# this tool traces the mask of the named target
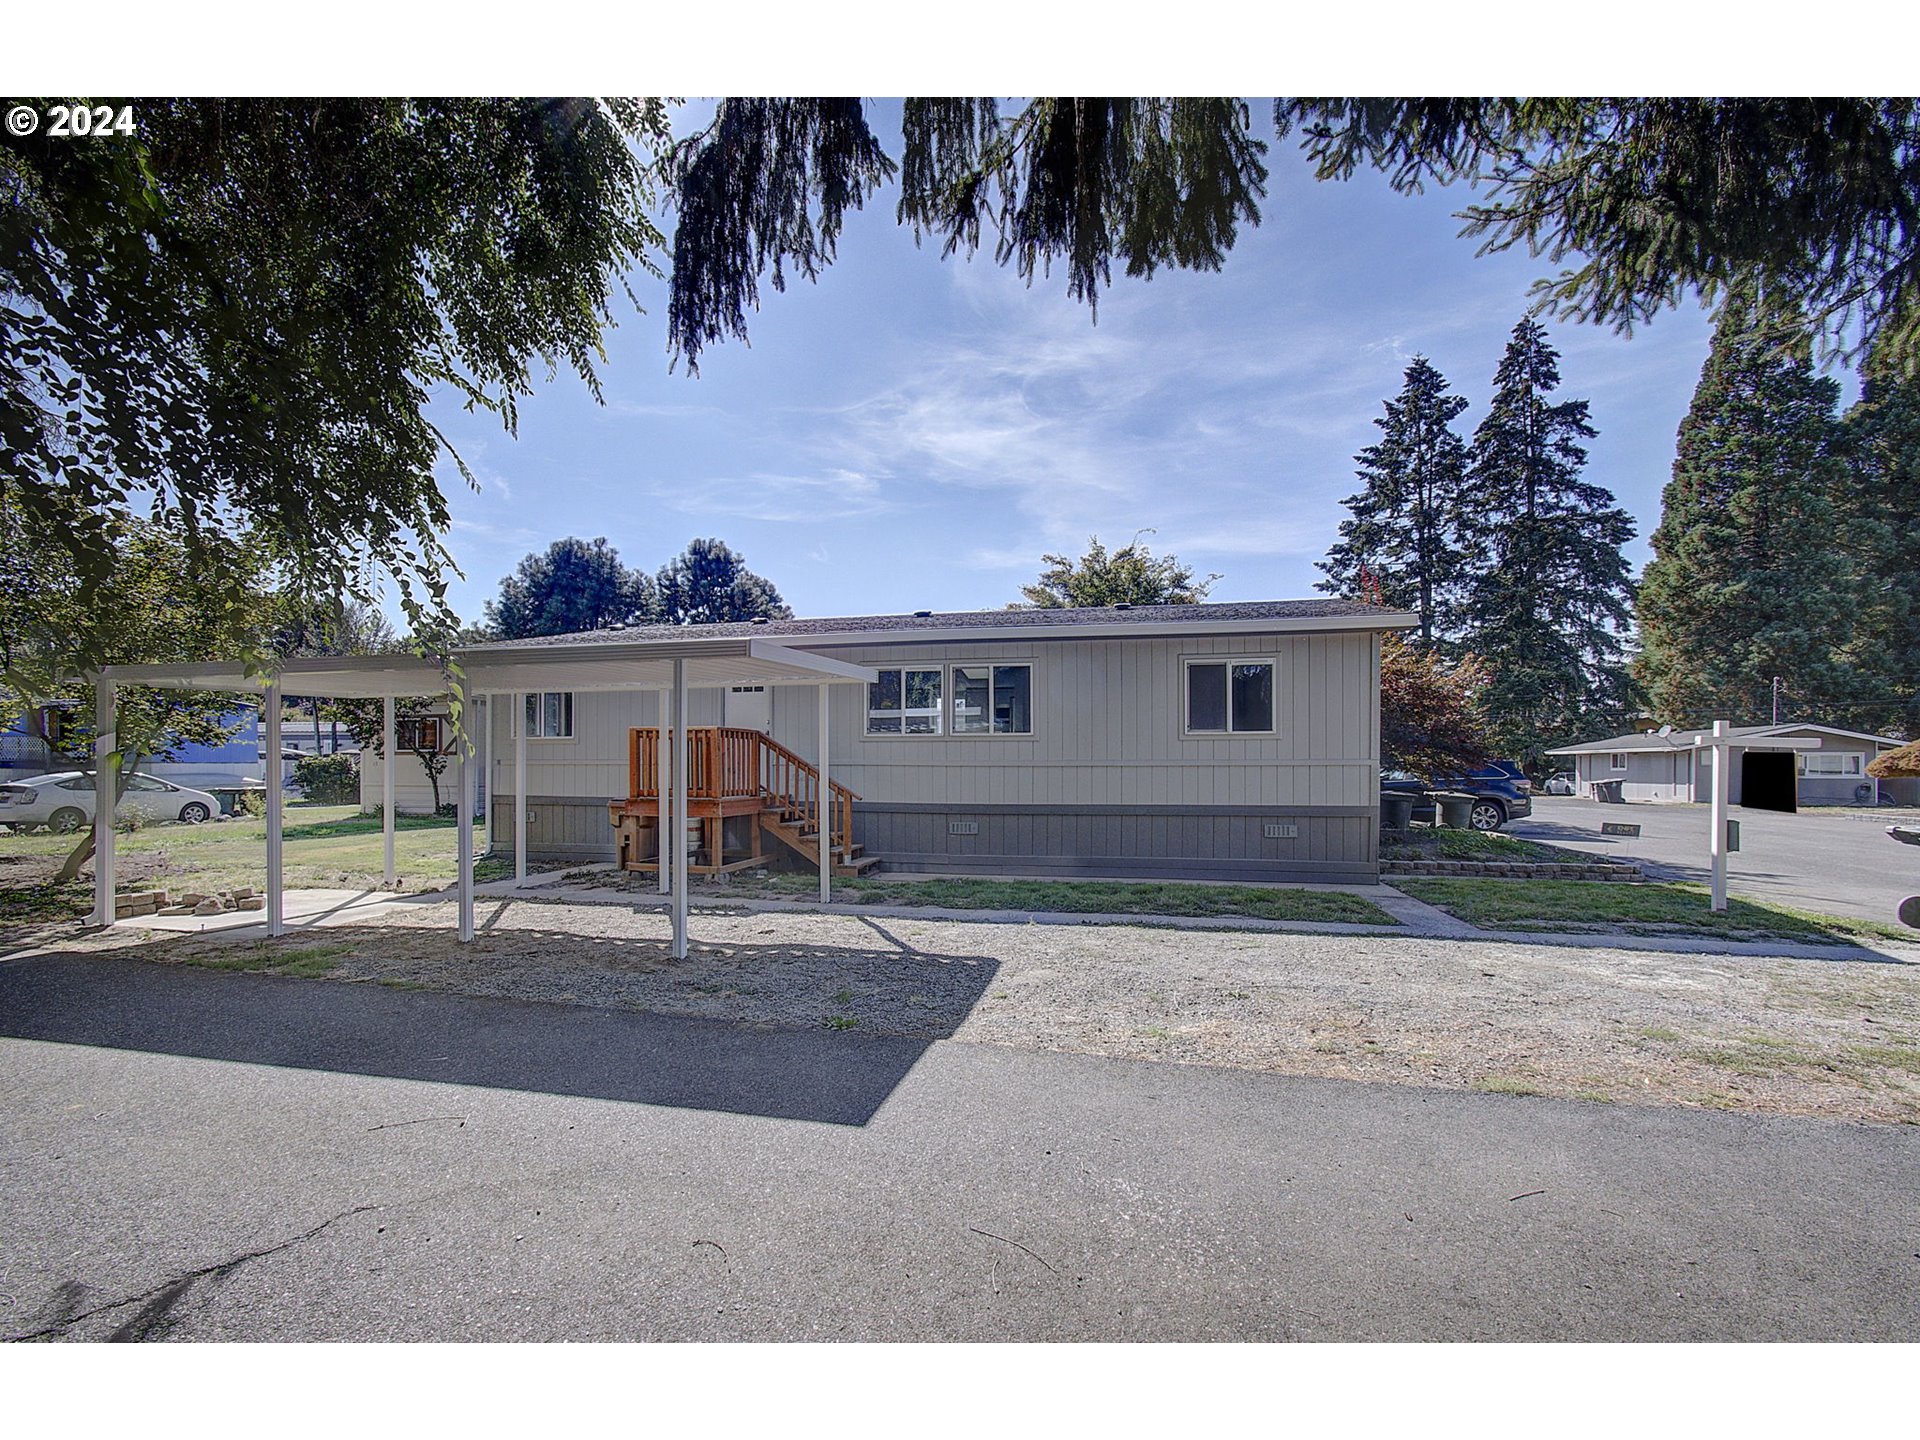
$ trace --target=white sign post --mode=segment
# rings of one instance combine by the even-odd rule
[[[1728,811],[1734,756],[1748,748],[1749,741],[1731,735],[1728,721],[1715,720],[1711,736],[1702,735],[1695,738],[1694,746],[1711,750],[1712,762],[1711,827],[1709,841],[1711,872],[1710,910],[1718,913],[1727,909],[1726,869],[1729,846],[1729,826]],[[1819,739],[1786,739],[1768,736],[1758,739],[1757,749],[1798,751],[1818,749],[1822,743]]]

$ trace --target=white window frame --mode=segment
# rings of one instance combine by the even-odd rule
[[[887,741],[906,739],[923,741],[941,738],[947,733],[946,701],[949,690],[949,678],[944,662],[903,662],[873,666],[876,675],[887,672],[900,673],[902,708],[896,712],[876,711],[872,709],[871,689],[863,689],[863,732],[864,738]],[[931,673],[937,675],[940,693],[933,708],[907,708],[906,703],[906,672]],[[871,728],[875,716],[896,715],[902,723],[901,731],[879,731]],[[930,731],[907,731],[904,724],[909,716],[932,718],[935,728]]]
[[[1802,751],[1799,756],[1799,773],[1807,778],[1828,779],[1847,779],[1858,778],[1864,775],[1863,754],[1858,751]],[[1814,768],[1813,761],[1829,759],[1845,762],[1838,768]]]
[[[1254,739],[1277,739],[1280,735],[1281,711],[1280,668],[1277,656],[1267,655],[1183,655],[1180,679],[1180,701],[1182,716],[1182,736],[1187,739],[1210,740],[1239,738]],[[1266,665],[1272,670],[1272,725],[1267,730],[1237,730],[1233,728],[1231,671],[1234,666]],[[1190,669],[1195,666],[1223,666],[1228,670],[1225,709],[1226,728],[1197,730],[1192,727],[1190,710],[1191,692]]]
[[[1627,752],[1610,752],[1608,758],[1608,768],[1610,772],[1624,772],[1628,769]]]
[[[547,696],[558,695],[563,697],[563,715],[566,728],[564,734],[549,734],[529,730],[526,738],[530,741],[572,741],[575,737],[574,717],[575,703],[575,692],[567,691],[520,692],[519,701],[512,707],[509,739],[517,739],[523,722],[527,699],[537,699],[537,708],[544,731]]]
[[[971,659],[948,662],[946,677],[947,734],[952,738],[965,741],[978,740],[1018,741],[1033,739],[1038,732],[1035,701],[1037,663],[1031,658],[1013,659]],[[1024,731],[997,732],[991,728],[994,694],[992,673],[996,668],[1017,668],[1028,670],[1028,692],[1029,728]],[[958,725],[959,687],[953,673],[963,669],[988,671],[987,729],[963,732]]]
[[[405,738],[411,727],[412,733],[422,734],[426,725],[432,725],[434,749],[425,753],[452,754],[454,746],[450,716],[443,714],[402,715],[396,718],[395,738],[397,748],[407,754],[416,756],[422,753],[422,747],[406,745]]]

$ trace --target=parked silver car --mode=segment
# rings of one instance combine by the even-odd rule
[[[31,777],[0,785],[0,824],[21,828],[42,825],[62,834],[76,831],[92,823],[95,805],[94,777],[78,771]],[[122,820],[137,812],[145,821],[201,823],[222,812],[214,795],[137,773],[127,776],[114,814]]]
[[[1573,796],[1576,792],[1575,776],[1569,771],[1557,771],[1550,775],[1543,784],[1544,793],[1557,796]]]

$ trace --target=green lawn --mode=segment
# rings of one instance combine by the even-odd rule
[[[199,825],[152,825],[117,835],[117,864],[122,890],[157,886],[208,891],[263,884],[265,875],[265,817],[238,817]],[[287,888],[379,888],[384,867],[380,820],[360,814],[356,806],[291,805],[285,813],[284,881]],[[0,922],[84,917],[91,905],[91,864],[78,882],[56,887],[49,879],[80,837],[42,834],[0,836]],[[400,889],[434,889],[455,879],[455,821],[440,817],[402,816],[396,820],[396,863]],[[475,869],[480,879],[496,878],[484,860]]]
[[[1350,894],[1263,886],[1182,884],[1153,882],[910,878],[835,880],[834,899],[843,902],[963,909],[1204,917],[1235,916],[1275,920],[1390,925],[1400,923],[1371,902]],[[774,874],[763,880],[740,879],[710,893],[801,897],[817,894],[817,877]]]
[[[1415,898],[1430,903],[1469,923],[1489,929],[1544,932],[1606,930],[1638,934],[1685,934],[1740,939],[1774,939],[1838,943],[1860,938],[1915,939],[1915,934],[1890,924],[1805,912],[1761,901],[1731,898],[1725,912],[1711,912],[1706,887],[1688,883],[1625,884],[1558,880],[1395,878],[1392,885]]]

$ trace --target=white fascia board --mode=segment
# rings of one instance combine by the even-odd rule
[[[1868,741],[1887,748],[1897,748],[1905,742],[1888,737],[1853,731],[1827,725],[1808,723],[1786,723],[1776,727],[1768,727],[1762,733],[1770,736],[1779,732],[1799,730],[1812,730],[1844,738]]]
[[[1729,735],[1717,738],[1709,733],[1694,739],[1692,748],[1711,748],[1718,744],[1738,749],[1810,751],[1823,748],[1825,742],[1820,739],[1793,739],[1766,734]]]
[[[1030,640],[1046,640],[1204,637],[1230,634],[1265,635],[1337,632],[1379,632],[1409,629],[1419,624],[1417,616],[1404,612],[1387,612],[1375,617],[1336,616],[1197,622],[1071,624],[986,627],[922,628],[782,636],[780,643],[796,649],[814,650],[851,646],[972,643],[999,646]]]
[[[792,683],[873,683],[878,677],[872,668],[826,656],[812,654],[778,642],[754,639],[748,641],[750,658],[757,662],[787,666],[816,675],[817,679],[796,678]]]
[[[749,638],[702,639],[692,638],[526,647],[510,650],[477,650],[458,654],[471,694],[548,690],[671,690],[673,659],[689,661],[689,681],[696,689],[730,685],[804,685],[870,683],[875,677],[869,668],[792,649],[772,641]]]

